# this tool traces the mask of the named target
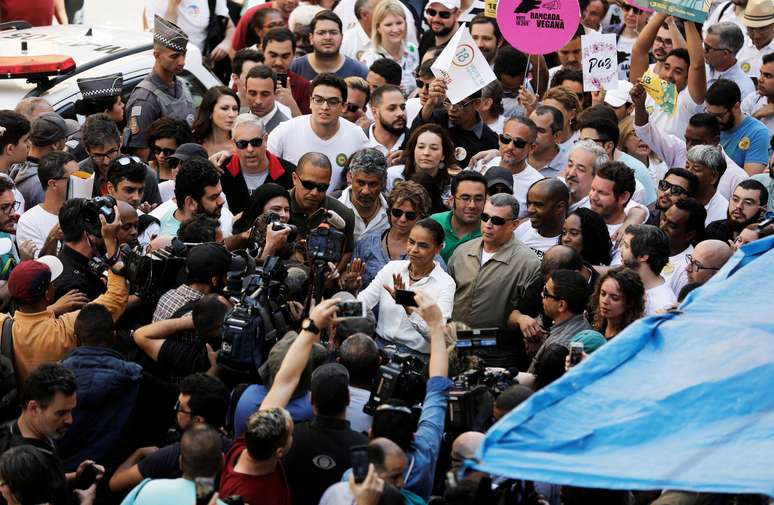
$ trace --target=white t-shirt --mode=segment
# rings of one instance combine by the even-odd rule
[[[517,228],[514,232],[514,236],[521,242],[532,249],[541,260],[546,251],[552,247],[559,244],[561,235],[553,237],[544,237],[534,228],[529,220],[524,220]]]
[[[311,152],[317,152],[327,155],[333,170],[330,186],[328,190],[329,194],[344,185],[342,178],[343,169],[350,155],[358,150],[369,147],[369,141],[362,129],[349,121],[339,117],[339,128],[336,134],[328,140],[320,139],[311,128],[311,115],[303,115],[288,120],[279,125],[269,134],[268,143],[268,149],[272,154],[297,165],[300,158],[305,154]]]
[[[370,45],[370,38],[358,21],[354,26],[344,31],[340,53],[355,60],[360,60],[360,59]]]
[[[58,215],[50,213],[43,209],[42,205],[39,204],[20,215],[16,229],[16,234],[17,244],[21,244],[24,240],[31,240],[35,245],[38,252],[42,247],[51,230],[59,223],[58,219]]]
[[[729,201],[720,194],[721,193],[717,191],[705,207],[707,214],[705,222],[705,227],[712,222],[718,220],[726,219]]]
[[[517,174],[513,174],[513,181],[514,195],[519,203],[519,213],[518,218],[520,219],[526,216],[527,212],[527,194],[530,186],[537,181],[546,177],[527,163],[525,168]],[[484,166],[483,174],[490,168],[500,166],[501,157],[497,156]]]
[[[752,42],[749,36],[745,36],[745,43],[741,50],[737,53],[737,60],[741,69],[749,76],[757,79],[759,76],[763,56],[774,52],[774,39],[760,51]]]
[[[662,269],[661,275],[665,280],[675,295],[677,296],[684,285],[688,282],[686,269],[687,261],[686,255],[693,253],[693,246],[690,246],[678,254],[670,257],[669,261],[666,266]]]
[[[490,253],[486,252],[482,247],[481,258],[481,264],[482,266],[486,264],[496,253],[496,251]]]
[[[264,183],[268,175],[268,169],[260,173],[255,175],[249,174],[242,169],[242,174],[245,180],[246,185],[249,193],[251,193],[257,188]]]
[[[742,99],[741,109],[744,114],[751,116],[760,109],[769,103],[768,99],[762,96],[758,92],[748,95]],[[765,124],[769,130],[770,134],[774,135],[774,116],[767,116],[758,120]]]
[[[422,106],[419,97],[413,97],[406,100],[406,107],[405,111],[406,115],[406,123],[409,128],[421,110]],[[489,128],[492,128],[491,124]]]
[[[181,0],[179,5],[176,23],[189,37],[189,41],[194,44],[201,50],[203,49],[210,17],[208,0]],[[164,18],[170,0],[145,0],[145,8],[146,24],[152,29],[154,25],[154,14]],[[220,16],[229,17],[226,0],[215,0],[215,14]]]
[[[174,198],[175,180],[173,179],[164,181],[158,184],[159,191],[161,198],[162,202],[168,201]]]
[[[614,241],[612,241],[611,256],[612,258],[610,266],[618,266],[622,264],[622,259],[621,255],[620,250],[617,243]],[[614,235],[623,224],[623,222],[616,224],[606,224],[610,237]]]
[[[675,304],[677,300],[675,294],[667,283],[665,282],[658,286],[647,290],[646,292],[645,315],[652,315],[656,313],[656,311],[669,307]]]
[[[649,122],[661,132],[671,134],[679,138],[683,138],[691,117],[699,111],[699,105],[695,103],[691,96],[687,86],[683,90],[678,93],[676,108],[674,114],[670,115],[660,109],[649,95],[646,97],[646,108],[649,113]]]

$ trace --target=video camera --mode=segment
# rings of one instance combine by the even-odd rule
[[[399,399],[412,406],[422,403],[425,396],[426,383],[425,374],[426,364],[419,358],[411,354],[395,353],[390,358],[388,363],[381,366],[372,388],[370,397],[363,410],[366,414],[374,415],[378,406],[390,399]]]
[[[101,224],[99,216],[103,215],[107,223],[112,223],[116,217],[115,212],[116,200],[110,196],[99,196],[89,200],[85,200],[80,210],[79,217],[83,222],[85,230],[90,234],[101,238]]]
[[[183,274],[185,270],[188,247],[178,239],[174,238],[171,245],[166,248],[157,250],[150,254],[146,254],[144,248],[140,247],[131,248],[127,245],[122,246],[121,250],[124,263],[124,275],[128,281],[132,293],[149,302],[156,300],[164,293],[179,286],[183,281]]]

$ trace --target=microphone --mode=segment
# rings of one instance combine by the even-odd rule
[[[288,290],[288,294],[291,298],[298,294],[302,294],[306,292],[305,289],[309,278],[307,270],[296,266],[292,266],[287,269],[287,275],[284,282]]]
[[[346,227],[346,221],[337,213],[331,210],[327,210],[326,215],[328,222],[334,227],[339,230],[344,230]]]

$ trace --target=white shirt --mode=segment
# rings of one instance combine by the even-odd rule
[[[342,22],[344,32],[360,24],[354,11],[356,0],[342,0],[335,7],[334,12],[338,15]],[[406,18],[407,34],[407,40],[416,45],[418,44],[415,21],[412,13],[406,6],[401,3]]]
[[[702,32],[702,39],[705,39],[708,32],[709,27],[720,22],[732,22],[738,25],[742,31],[743,34],[746,34],[746,26],[743,24],[741,19],[736,15],[734,2],[728,1],[719,3],[709,15],[703,25]]]
[[[685,269],[687,262],[686,256],[693,253],[693,246],[689,245],[685,250],[669,258],[669,261],[662,270],[661,275],[665,280],[676,297],[684,285],[688,283],[687,273]]]
[[[492,123],[487,125],[493,132],[499,135],[503,133],[504,125],[508,118],[502,114]]]
[[[528,218],[518,226],[514,233],[515,238],[533,250],[541,260],[545,252],[552,247],[559,244],[561,235],[553,237],[544,237],[532,226],[531,222]]]
[[[175,180],[173,179],[164,181],[158,184],[159,192],[163,203],[174,198]]]
[[[189,36],[189,41],[203,51],[210,17],[208,0],[181,0],[178,9],[176,24]],[[147,25],[152,28],[154,24],[154,14],[164,18],[169,0],[145,0],[145,13]],[[220,16],[229,17],[226,0],[215,0],[215,14]]]
[[[726,218],[728,209],[729,201],[721,195],[719,191],[716,191],[712,198],[705,207],[707,214],[705,222],[705,226],[716,220],[721,220]]]
[[[303,115],[288,120],[278,125],[268,136],[268,149],[272,154],[297,165],[300,158],[308,152],[317,152],[325,154],[328,158],[333,170],[330,186],[328,190],[329,194],[338,188],[342,186],[342,176],[343,168],[351,154],[358,150],[369,147],[369,141],[361,128],[343,118],[339,118],[339,128],[335,135],[327,140],[320,139],[311,128],[312,115]]]
[[[387,214],[387,201],[383,195],[379,193],[379,204],[380,208],[370,221],[366,224],[355,207],[351,200],[351,186],[343,191],[341,196],[338,200],[347,207],[351,209],[355,216],[355,223],[353,235],[355,243],[364,235],[368,233],[380,233],[390,227]]]
[[[405,111],[406,115],[406,125],[410,128],[414,121],[417,116],[421,110],[422,106],[419,97],[413,97],[406,100],[406,107]],[[492,128],[491,124],[489,128]]]
[[[364,413],[363,408],[369,401],[371,392],[370,390],[366,390],[349,385],[350,401],[346,410],[346,419],[350,424],[350,428],[354,431],[363,433],[368,431],[371,427],[372,423],[372,416]]]
[[[176,199],[171,199],[161,204],[149,214],[163,223],[165,220],[174,219],[172,215],[177,208]],[[221,214],[219,220],[222,234],[224,238],[232,235],[233,215],[226,205],[228,204],[224,204],[221,210]]]
[[[741,68],[738,61],[735,65],[724,71],[718,71],[705,64],[707,79],[707,89],[715,82],[720,79],[730,80],[738,85],[741,92],[741,96],[744,97],[755,92],[755,86],[753,82],[745,72]]]
[[[20,215],[16,228],[16,238],[17,244],[21,244],[24,240],[30,240],[36,245],[36,258],[46,240],[49,234],[54,227],[59,224],[58,215],[50,213],[43,209],[42,205],[39,204]]]
[[[415,73],[419,65],[419,55],[417,45],[410,43],[406,43],[400,60],[396,60],[385,51],[374,47],[371,44],[368,49],[361,55],[360,60],[368,69],[377,60],[385,58],[391,59],[400,65],[402,70],[401,81],[400,86],[406,96],[412,93],[416,87],[416,80]]]
[[[527,212],[527,194],[530,186],[535,182],[546,177],[527,163],[525,168],[517,174],[513,174],[513,181],[514,195],[519,203],[519,213],[518,218],[520,219],[526,216]],[[500,166],[501,158],[502,157],[498,156],[486,164],[482,172],[483,174],[490,168]]]
[[[675,294],[667,283],[665,282],[658,286],[647,290],[646,291],[645,315],[651,315],[656,314],[656,311],[667,308],[675,304],[677,300]]]
[[[379,140],[375,137],[374,132],[375,124],[371,124],[368,129],[368,139],[371,147],[378,149],[381,152],[386,155],[391,152],[398,151],[403,144],[405,137],[406,133],[405,131],[400,135],[391,148],[388,148],[379,142]]]
[[[741,109],[743,113],[751,116],[760,109],[769,103],[768,99],[757,92],[743,98],[741,105]],[[766,125],[769,130],[770,134],[774,135],[774,115],[773,115],[758,119]]]
[[[268,169],[258,174],[249,174],[244,170],[242,170],[242,174],[244,178],[248,192],[251,193],[266,181],[268,174]]]
[[[678,93],[676,109],[672,115],[668,114],[655,104],[654,100],[648,95],[646,99],[646,108],[649,113],[649,123],[660,132],[667,133],[680,138],[683,138],[691,117],[699,111],[700,105],[695,103],[691,96],[687,86],[683,90]]]
[[[622,264],[622,259],[619,247],[615,241],[612,241],[611,254],[612,259],[610,265],[611,266],[618,266]],[[606,224],[609,234],[611,238],[618,230],[622,225],[623,227],[623,222],[616,224]]]
[[[383,338],[408,347],[422,353],[428,354],[430,349],[430,331],[424,320],[415,313],[410,316],[402,306],[396,304],[393,298],[382,285],[393,285],[393,274],[402,276],[404,286],[409,290],[422,292],[429,295],[440,308],[444,322],[451,317],[456,287],[455,281],[436,262],[431,274],[415,283],[410,283],[408,267],[411,261],[405,260],[389,261],[376,275],[373,280],[357,297],[367,308],[372,309],[378,304],[379,312],[376,333]]]
[[[745,36],[745,43],[741,50],[737,53],[737,60],[742,71],[749,76],[757,79],[760,73],[760,69],[762,65],[762,57],[774,51],[774,39],[766,46],[762,49],[757,49],[748,36]]]
[[[340,49],[340,53],[353,59],[359,61],[362,56],[370,45],[370,38],[358,21],[355,25],[348,29],[346,29],[343,35],[342,44]]]

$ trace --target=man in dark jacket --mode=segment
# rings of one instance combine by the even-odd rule
[[[248,207],[250,194],[258,187],[267,182],[274,182],[288,189],[292,188],[292,174],[295,170],[295,165],[268,152],[266,148],[268,135],[260,119],[251,113],[238,115],[232,130],[236,147],[235,154],[225,159],[221,166],[223,170],[221,177],[222,190],[226,197],[230,211],[234,214],[238,214]]]

